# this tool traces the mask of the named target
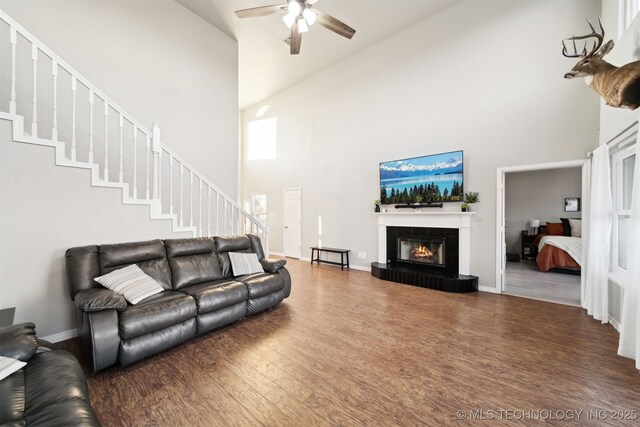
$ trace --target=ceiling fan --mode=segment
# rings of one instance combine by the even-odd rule
[[[346,38],[351,39],[356,31],[339,20],[313,7],[318,0],[290,0],[287,4],[281,5],[273,5],[256,7],[235,11],[236,15],[240,18],[249,18],[284,13],[283,21],[291,29],[291,35],[284,40],[290,47],[290,53],[293,55],[299,54],[301,46],[302,33],[307,32],[310,26],[316,22],[328,29]]]

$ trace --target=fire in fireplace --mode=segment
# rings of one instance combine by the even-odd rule
[[[430,238],[402,237],[398,237],[398,261],[402,261],[414,263],[425,264],[444,267],[445,263],[445,241],[443,238],[435,239]]]

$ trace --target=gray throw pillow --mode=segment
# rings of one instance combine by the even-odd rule
[[[228,252],[230,259],[234,276],[238,276],[255,273],[260,273],[265,272],[255,253],[248,253]]]
[[[136,265],[133,264],[129,266],[95,278],[94,280],[103,286],[123,296],[130,304],[135,304],[151,296],[164,291],[161,285],[145,273]]]

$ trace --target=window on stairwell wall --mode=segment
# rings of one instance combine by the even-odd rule
[[[247,154],[248,160],[268,160],[276,158],[277,119],[278,118],[270,118],[266,119],[252,121],[248,123],[247,144]]]

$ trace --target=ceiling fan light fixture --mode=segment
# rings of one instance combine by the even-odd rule
[[[286,24],[288,28],[291,28],[297,17],[297,15],[296,14],[288,13],[282,18],[284,23]]]
[[[298,33],[302,33],[307,32],[309,28],[308,27],[307,23],[306,23],[304,18],[300,18],[297,22],[297,27]]]
[[[288,3],[288,13],[294,16],[296,16],[300,13],[301,9],[301,7],[300,3],[296,0],[293,0]]]
[[[314,11],[307,7],[303,12],[303,17],[307,24],[310,26],[314,24],[316,20],[316,14]]]

